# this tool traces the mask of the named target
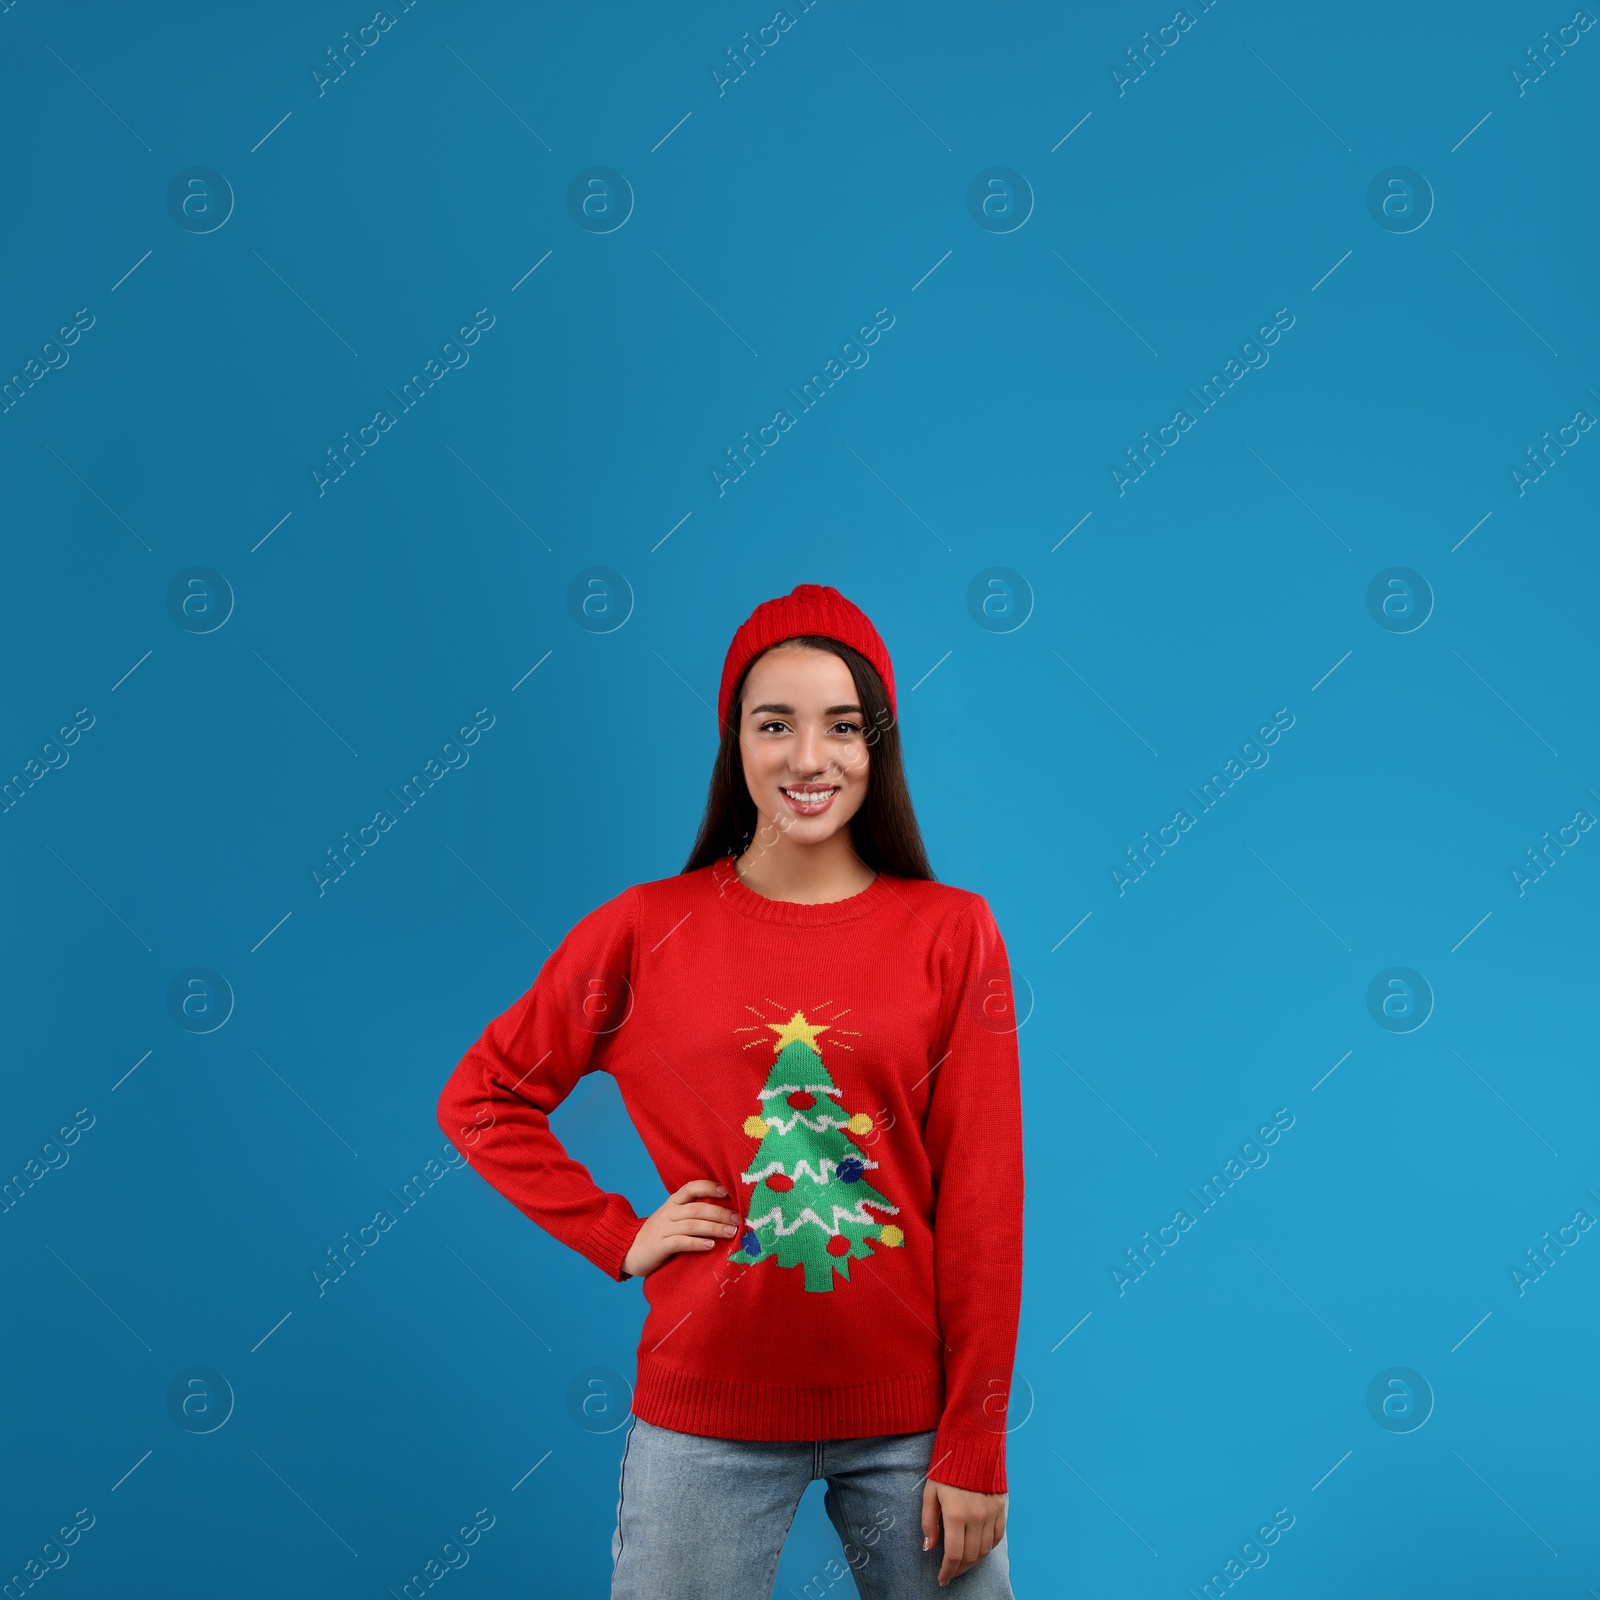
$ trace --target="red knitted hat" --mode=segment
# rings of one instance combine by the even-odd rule
[[[831,585],[798,584],[790,594],[762,602],[736,632],[725,659],[719,695],[719,726],[726,726],[735,687],[746,665],[769,648],[789,638],[807,634],[823,635],[853,647],[874,666],[884,683],[891,710],[897,712],[894,679],[889,653],[869,617]]]

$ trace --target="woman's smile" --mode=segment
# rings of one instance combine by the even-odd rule
[[[831,804],[839,786],[822,784],[800,784],[780,786],[780,790],[791,809],[799,815],[814,816],[824,814]]]

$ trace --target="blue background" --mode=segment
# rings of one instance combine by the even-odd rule
[[[6,1176],[41,1163],[0,1218],[9,1305],[2,1573],[19,1572],[81,1507],[93,1517],[51,1595],[395,1594],[481,1508],[495,1518],[450,1593],[603,1595],[641,1297],[554,1243],[447,1153],[433,1113],[445,1076],[579,916],[631,883],[680,870],[705,799],[722,652],[753,605],[802,581],[833,582],[874,616],[895,657],[912,788],[937,873],[990,899],[1030,1009],[1022,1034],[1029,1196],[1008,1523],[1017,1592],[1176,1597],[1207,1582],[1280,1507],[1295,1520],[1245,1582],[1250,1596],[1575,1595],[1600,1584],[1592,1479],[1600,1238],[1587,1230],[1530,1285],[1509,1270],[1600,1198],[1592,1006],[1600,838],[1581,830],[1530,887],[1510,872],[1600,789],[1593,686],[1597,433],[1583,431],[1531,486],[1510,472],[1600,389],[1593,304],[1596,30],[1583,30],[1531,85],[1511,74],[1572,7],[1437,4],[1296,10],[1219,0],[1119,86],[1167,5],[926,7],[816,0],[731,84],[712,72],[773,7],[518,7],[417,0],[321,93],[309,70],[371,15],[363,7],[12,4],[1,13],[3,374],[18,373],[81,308],[94,324],[0,415],[7,529],[0,767],[57,760],[0,815],[8,925]],[[556,1116],[571,1149],[644,1211],[664,1198],[608,1079],[594,1078]],[[481,709],[495,720],[460,765],[323,894],[312,870]],[[1259,1165],[1121,1292],[1111,1270],[1281,1108],[1295,1119]],[[881,308],[895,321],[852,371],[729,486],[712,472]],[[311,471],[479,311],[494,321],[453,369],[328,486]],[[1111,471],[1281,309],[1294,325],[1130,487]],[[1294,725],[1130,887],[1111,872],[1282,708]],[[823,1594],[839,1549],[812,1485],[774,1592]],[[434,1159],[442,1173],[326,1294],[312,1270]],[[1374,219],[1368,186],[1391,167],[1422,176],[1433,202],[1422,227]],[[192,1032],[169,992],[192,967],[220,974],[233,1001],[224,1027]],[[173,179],[195,167],[222,175],[233,209],[209,232],[168,207]],[[597,166],[622,175],[633,202],[622,227],[568,208],[574,178]],[[1379,1024],[1368,989],[1392,967],[1431,999],[1421,1028]],[[991,167],[1013,172],[985,226],[967,191]],[[1416,1374],[1386,1415],[1368,1393],[1394,1367]],[[1409,572],[1387,614],[1368,588],[1393,567]],[[94,721],[68,750],[46,744],[80,707]],[[168,1388],[207,1368],[186,1415]]]

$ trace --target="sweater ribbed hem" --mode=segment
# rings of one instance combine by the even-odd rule
[[[852,1438],[933,1430],[939,1425],[944,1403],[943,1371],[888,1376],[864,1383],[830,1388],[803,1388],[743,1383],[683,1373],[641,1353],[632,1411],[648,1422],[677,1431],[730,1439],[786,1441]]]

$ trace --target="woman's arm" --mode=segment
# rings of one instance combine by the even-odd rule
[[[924,1137],[936,1188],[934,1259],[936,1303],[945,1350],[946,1398],[928,1475],[937,1482],[986,1494],[1006,1493],[1005,1442],[1021,1300],[1024,1184],[1019,1052],[1009,964],[1005,947],[986,900],[975,895],[951,928],[945,979],[946,997]]]
[[[630,889],[583,918],[546,960],[533,985],[514,1005],[490,1022],[454,1070],[437,1102],[440,1127],[482,1177],[540,1226],[619,1281],[628,1278],[622,1264],[643,1222],[625,1196],[600,1189],[584,1165],[569,1156],[547,1120],[585,1073],[600,1068],[631,1007],[636,890]]]

